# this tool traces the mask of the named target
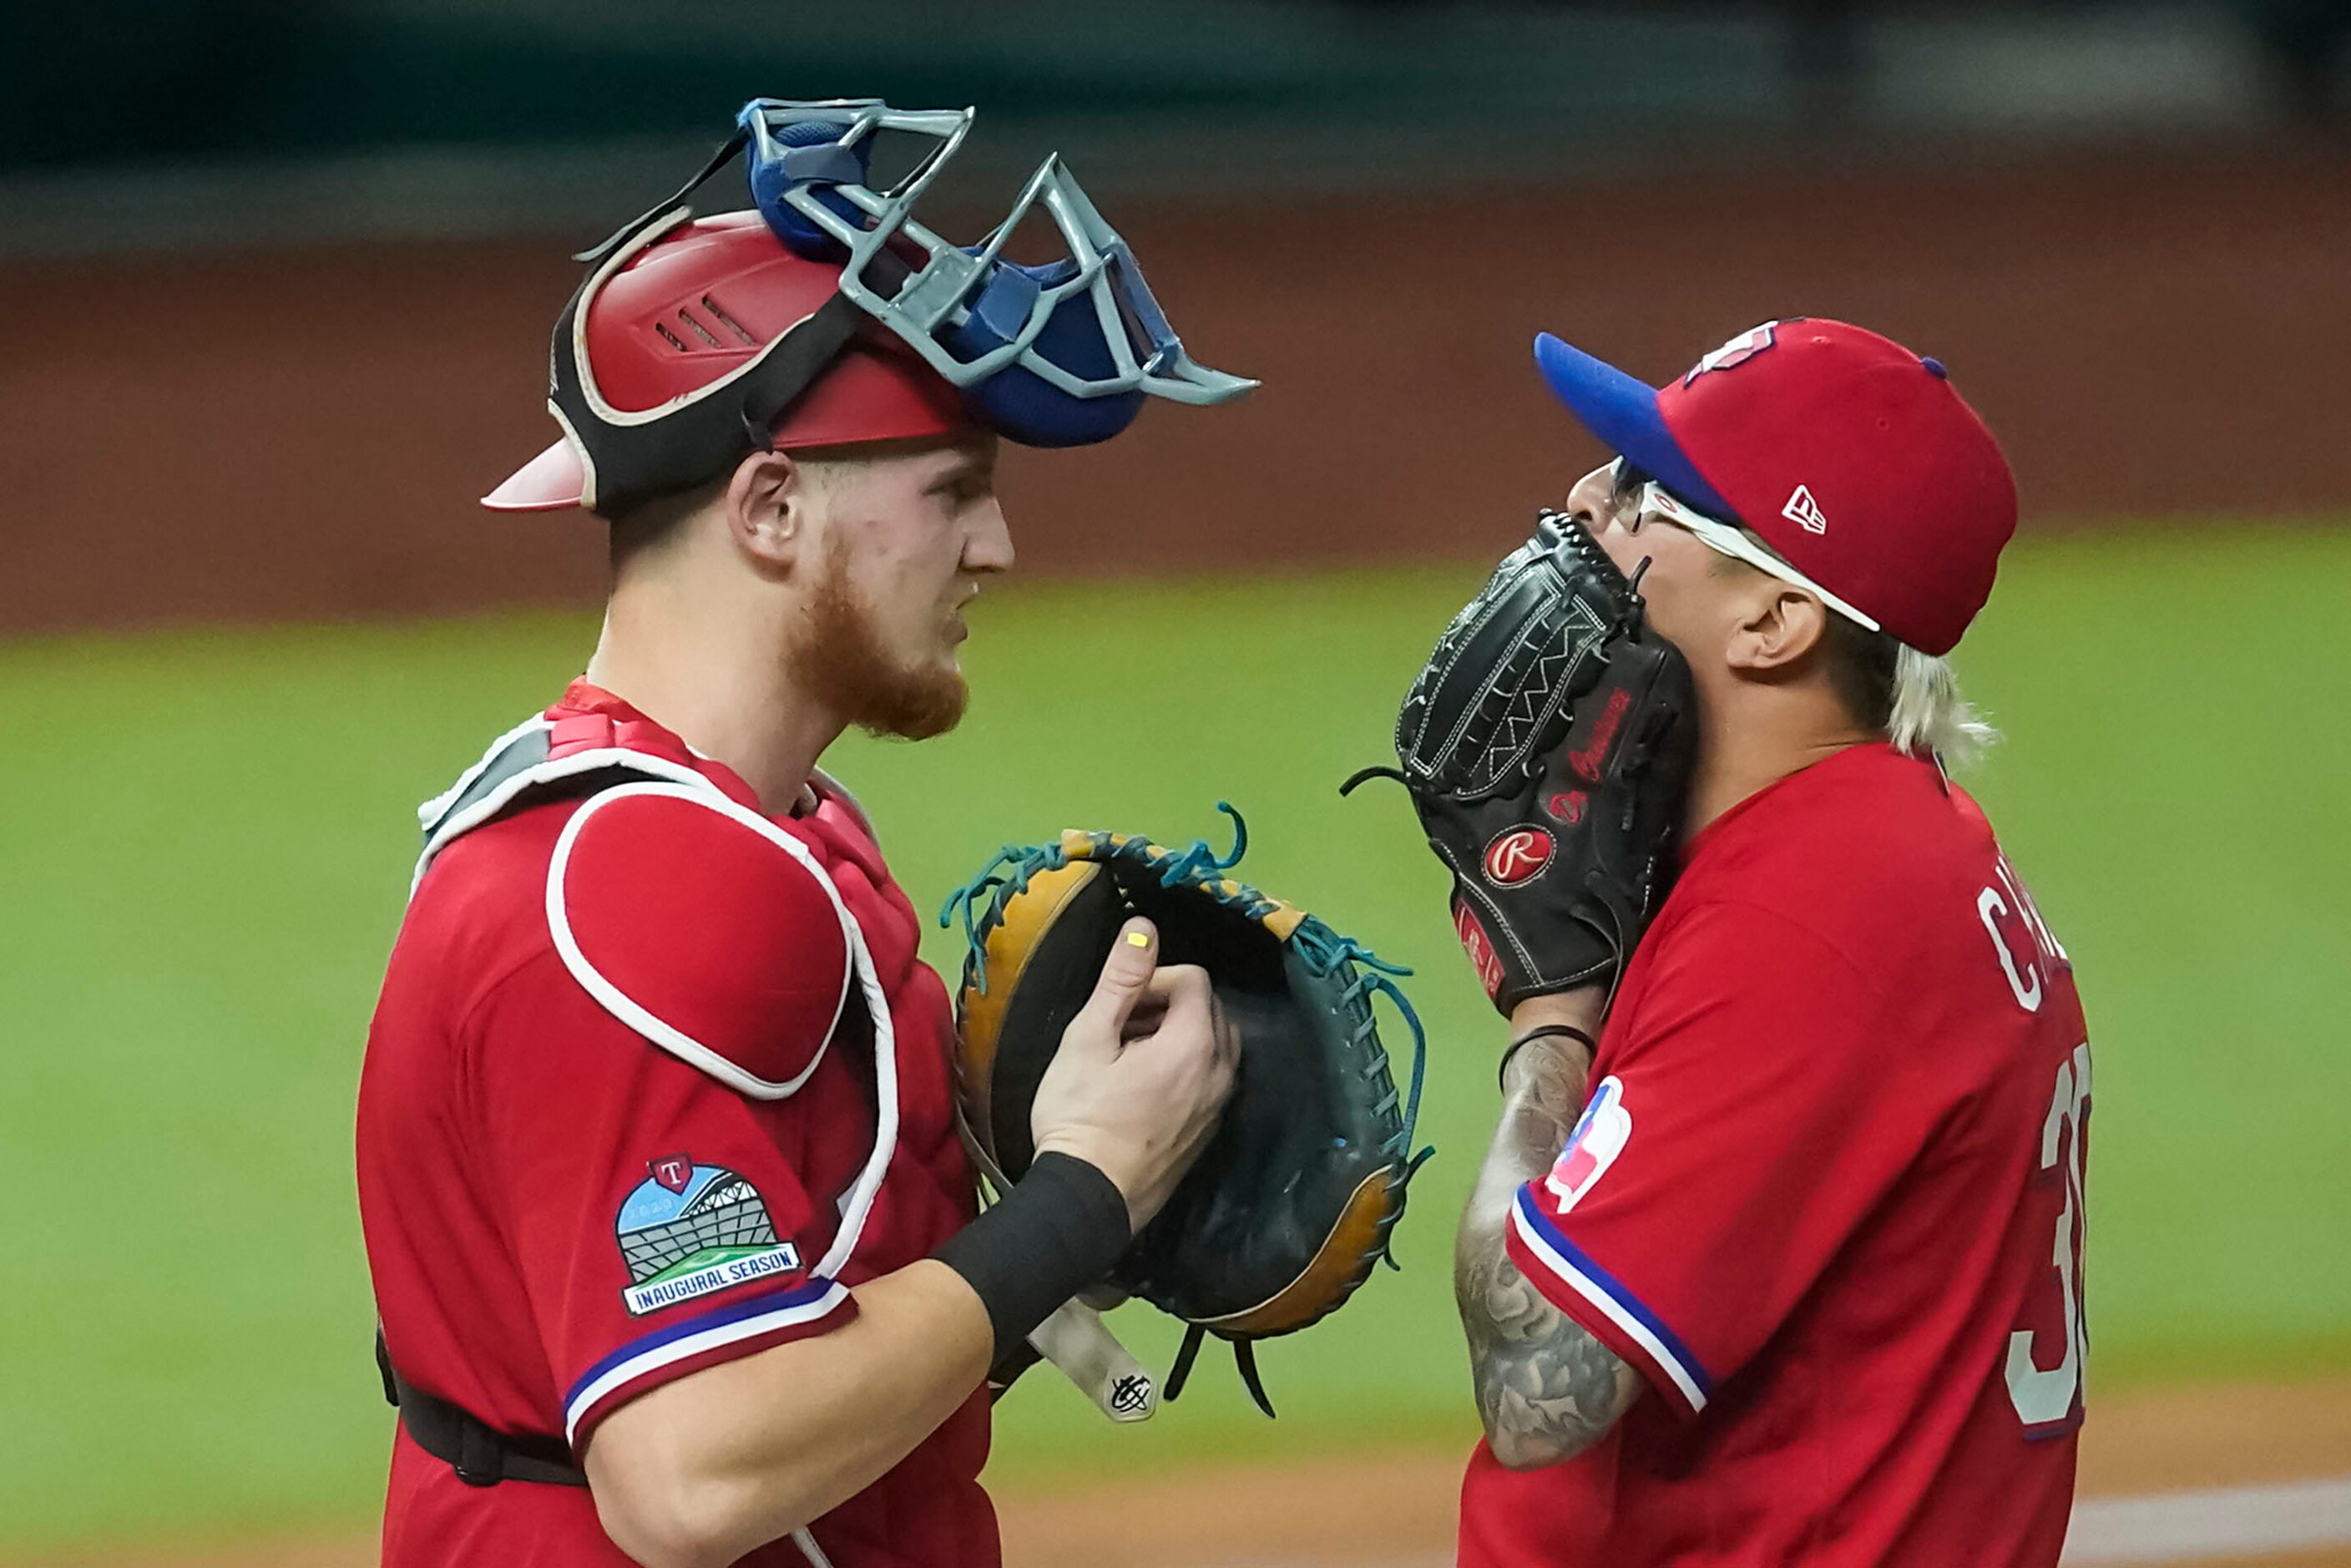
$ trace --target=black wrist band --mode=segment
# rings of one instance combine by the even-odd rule
[[[1573,1039],[1584,1046],[1587,1051],[1596,1055],[1598,1043],[1591,1035],[1575,1027],[1562,1024],[1548,1024],[1534,1028],[1513,1040],[1503,1054],[1498,1068],[1498,1082],[1506,1081],[1508,1067],[1514,1056],[1522,1047],[1538,1040],[1548,1038]]]
[[[1071,1297],[1104,1278],[1133,1239],[1124,1196],[1100,1169],[1073,1156],[1050,1152],[1038,1155],[1021,1179],[994,1205],[933,1250],[932,1257],[956,1270],[978,1295],[989,1316],[995,1338],[993,1360],[1001,1362],[1037,1326]]]

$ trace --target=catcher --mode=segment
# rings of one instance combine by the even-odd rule
[[[1152,922],[1119,914],[1033,1086],[1021,1177],[983,1215],[957,1125],[948,995],[915,954],[919,923],[856,803],[817,761],[847,726],[919,739],[950,728],[966,701],[957,653],[971,598],[1014,559],[993,480],[999,439],[1050,447],[1109,439],[1152,397],[1215,403],[1250,386],[1189,360],[1124,249],[1056,160],[1029,185],[1071,248],[1063,263],[1030,268],[940,240],[910,210],[968,130],[969,113],[902,113],[879,103],[758,101],[704,174],[601,246],[555,332],[551,401],[563,437],[489,496],[493,507],[587,507],[610,521],[614,586],[588,673],[423,810],[426,845],[371,1030],[358,1104],[358,1181],[387,1389],[401,1407],[382,1530],[386,1564],[996,1564],[1000,1553],[979,1475],[988,1447],[987,1375],[1072,1294],[1110,1276],[1215,1134],[1238,1048],[1201,969],[1169,964]],[[684,198],[739,152],[757,209],[695,221]],[[889,131],[924,147],[914,175],[883,189],[867,183],[872,142]]]
[[[2017,509],[2008,465],[1939,362],[1839,322],[1784,319],[1740,335],[1658,391],[1545,335],[1537,358],[1553,390],[1617,457],[1584,477],[1447,631],[1402,709],[1398,771],[1452,883],[1456,926],[1510,1033],[1500,1061],[1504,1113],[1458,1231],[1455,1284],[1484,1433],[1463,1487],[1459,1561],[1476,1565],[2055,1564],[2069,1518],[2085,1352],[2080,1243],[2090,1054],[2070,963],[1974,803],[1942,769],[1985,740],[1944,659],[1985,601]]]

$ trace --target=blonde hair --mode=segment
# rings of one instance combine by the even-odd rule
[[[1677,521],[1713,552],[1712,570],[1722,574],[1754,573],[1772,577],[1810,595],[1823,607],[1827,627],[1824,647],[1833,685],[1858,721],[1885,734],[1898,752],[1914,757],[1933,757],[1948,768],[1967,768],[2000,738],[1999,733],[1963,695],[1949,660],[1911,647],[1886,631],[1867,625],[1798,571],[1752,529],[1717,523],[1723,535],[1735,534],[1753,547],[1754,555],[1735,552],[1725,539],[1685,518]],[[1618,458],[1612,474],[1612,498],[1618,502],[1644,487],[1654,496],[1660,488]],[[1767,570],[1761,560],[1776,561],[1782,570]]]
[[[1896,643],[1886,732],[1896,750],[1910,756],[1933,755],[1949,768],[1966,768],[2000,738],[1999,733],[1963,695],[1954,669],[1947,658],[1928,654],[1907,645]]]

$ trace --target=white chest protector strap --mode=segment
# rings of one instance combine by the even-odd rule
[[[553,723],[538,716],[502,736],[446,791],[418,808],[425,841],[412,881],[411,897],[436,855],[457,838],[515,810],[549,799],[587,797],[565,825],[550,860],[544,904],[556,952],[589,995],[632,1030],[751,1099],[786,1099],[804,1083],[824,1047],[801,1074],[783,1084],[758,1079],[629,998],[591,964],[572,938],[564,907],[563,875],[580,829],[598,809],[629,796],[663,795],[707,808],[769,841],[810,873],[836,909],[872,1031],[877,1114],[874,1146],[840,1207],[841,1221],[833,1242],[812,1271],[834,1278],[852,1255],[894,1150],[900,1119],[896,1042],[889,1002],[860,927],[828,872],[804,841],[733,800],[698,770],[664,758],[620,747],[590,747],[558,758],[550,756]]]

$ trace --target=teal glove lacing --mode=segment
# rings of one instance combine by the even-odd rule
[[[1359,1015],[1351,1038],[1358,1047],[1368,1045],[1376,1030],[1370,1001],[1374,994],[1385,996],[1413,1031],[1414,1051],[1408,1092],[1404,1097],[1401,1134],[1388,1153],[1403,1160],[1410,1150],[1425,1082],[1426,1039],[1424,1027],[1396,978],[1412,975],[1410,967],[1382,959],[1368,948],[1310,914],[1303,918],[1286,944],[1316,978],[1330,978],[1345,966],[1354,965],[1353,977],[1340,992]],[[1259,924],[1279,906],[1257,888],[1224,875],[1242,859],[1248,845],[1246,821],[1229,802],[1218,801],[1217,809],[1233,821],[1234,842],[1221,857],[1202,839],[1179,852],[1162,850],[1137,837],[1114,844],[1107,832],[1090,835],[1096,856],[1141,860],[1157,871],[1163,887],[1189,886]],[[970,983],[984,995],[987,988],[985,941],[998,921],[1003,904],[1041,873],[1066,868],[1071,859],[1059,841],[1045,844],[1003,847],[977,874],[946,899],[937,918],[941,928],[952,928],[959,913],[967,945],[966,967]],[[1399,1098],[1383,1052],[1364,1051],[1368,1071],[1387,1078],[1381,1111],[1395,1108]],[[1426,1146],[1407,1160],[1398,1184],[1399,1191],[1436,1151]],[[1397,1265],[1385,1245],[1381,1255],[1392,1269]]]

